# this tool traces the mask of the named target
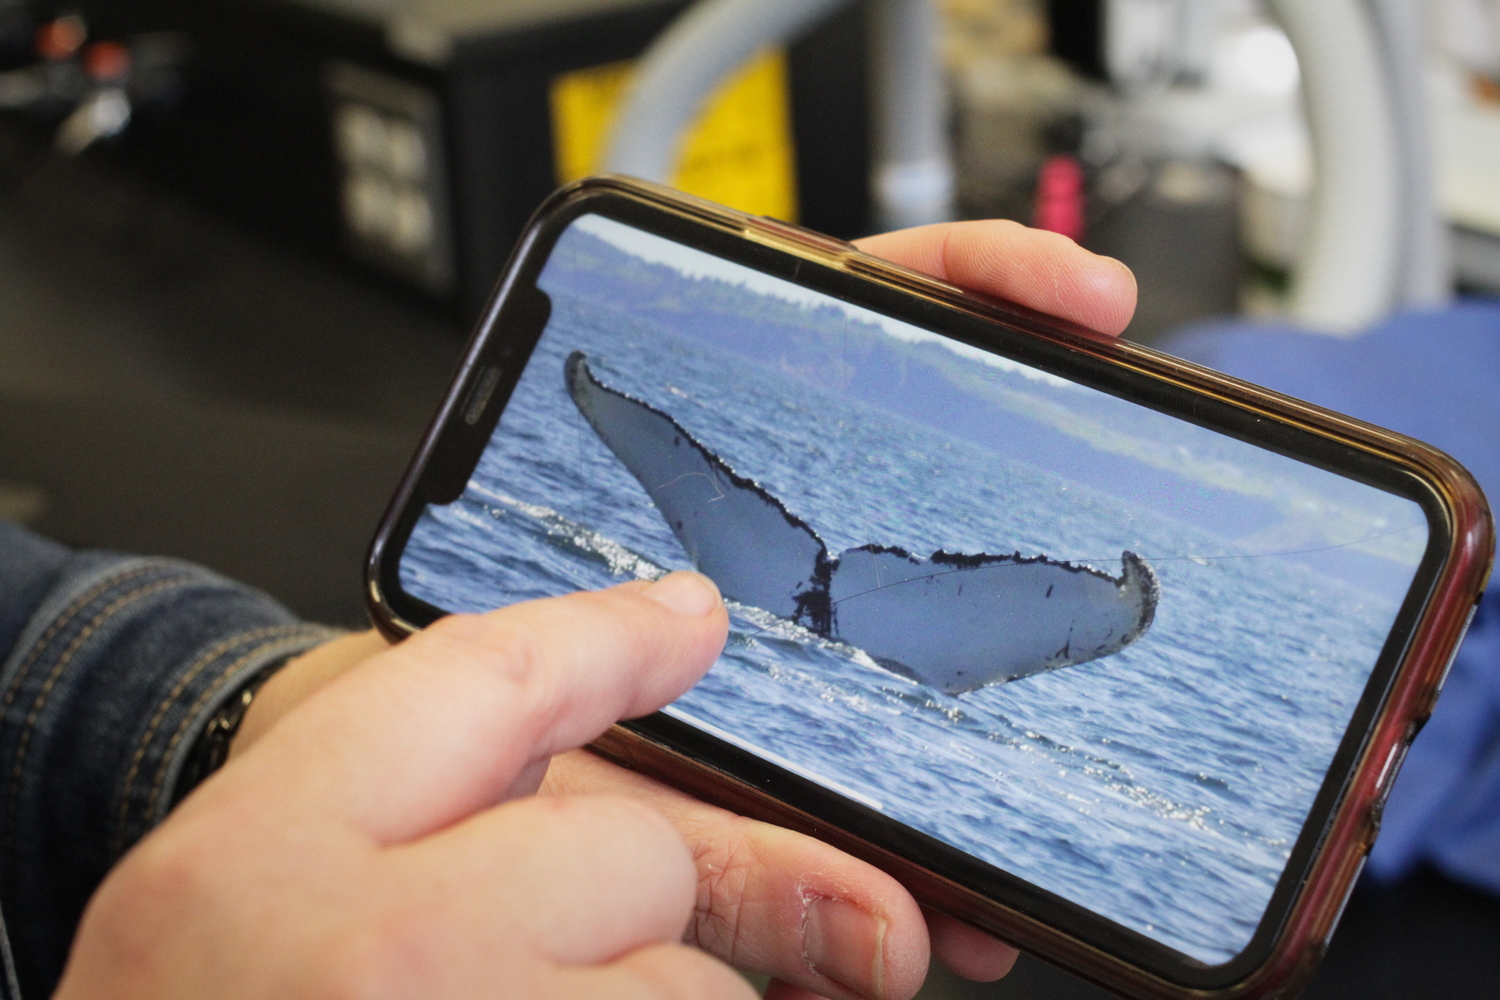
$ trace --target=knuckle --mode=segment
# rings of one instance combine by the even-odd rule
[[[668,819],[648,804],[622,795],[611,794],[580,797],[580,801],[600,810],[599,818],[609,825],[604,827],[616,832],[617,842],[625,842],[625,836],[639,853],[655,855],[681,874],[680,890],[684,905],[693,897],[696,874],[690,850],[678,831]]]
[[[436,620],[416,636],[412,637],[408,642],[434,643],[453,646],[460,646],[471,642],[485,631],[485,616],[474,614],[448,614]]]
[[[586,794],[582,795],[554,795],[534,797],[516,805],[540,813],[537,823],[555,832],[555,837],[572,837],[583,843],[599,844],[600,833],[607,830],[610,855],[616,858],[631,858],[657,872],[656,878],[680,882],[679,886],[664,884],[657,887],[666,893],[680,890],[685,906],[692,897],[696,876],[690,851],[677,830],[666,817],[648,804],[620,794]]]
[[[113,893],[134,907],[163,907],[170,911],[180,907],[189,912],[209,906],[221,892],[222,865],[218,863],[217,845],[220,840],[212,829],[200,829],[206,825],[200,822],[163,827],[137,844],[114,870],[109,879]]]
[[[194,835],[194,830],[181,824],[165,826],[137,844],[111,871],[90,900],[78,932],[94,955],[153,956],[163,953],[163,941],[201,939],[206,927],[229,932],[235,931],[234,884],[226,876],[212,828],[209,836]],[[131,970],[139,974],[144,966],[137,963]]]
[[[537,629],[513,627],[499,614],[485,615],[449,615],[433,623],[418,638],[438,649],[451,660],[481,661],[484,667],[529,700],[543,700],[550,693],[553,679],[548,653],[558,637],[548,634],[544,642]]]
[[[689,925],[687,941],[733,964],[738,964],[741,949],[746,943],[743,932],[746,908],[751,904],[747,892],[760,860],[743,818],[732,816],[720,820],[711,835],[698,841],[693,855],[698,874],[698,893],[693,918]]]

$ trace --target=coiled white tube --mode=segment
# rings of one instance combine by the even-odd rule
[[[610,170],[660,182],[669,181],[684,132],[717,84],[764,47],[788,42],[851,0],[703,0],[675,21],[643,55],[637,77],[615,127],[607,163]],[[930,0],[876,0],[872,64],[875,162],[870,175],[879,226],[897,228],[945,220],[953,216],[953,168],[948,144],[946,94],[936,47],[937,16]]]
[[[1445,303],[1451,296],[1453,280],[1452,256],[1447,226],[1437,206],[1433,138],[1428,122],[1422,19],[1418,0],[1367,0],[1383,51],[1393,105],[1396,154],[1399,160],[1401,209],[1399,227],[1396,294],[1400,305],[1431,306]]]
[[[1305,325],[1331,332],[1351,333],[1381,318],[1396,301],[1397,240],[1401,238],[1401,187],[1391,105],[1374,28],[1358,0],[1268,0],[1298,54],[1316,167],[1310,219],[1295,274],[1292,303],[1293,317]]]
[[[615,125],[607,161],[608,170],[668,184],[684,134],[713,88],[763,48],[792,38],[849,0],[703,0],[684,13],[652,44],[639,63],[637,74]]]

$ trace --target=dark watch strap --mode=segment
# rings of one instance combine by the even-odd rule
[[[260,689],[288,660],[276,660],[256,673],[214,713],[192,747],[175,784],[172,799],[173,807],[226,762],[233,741],[253,700]]]

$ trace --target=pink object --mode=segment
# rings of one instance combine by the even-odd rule
[[[1081,239],[1084,231],[1084,171],[1075,157],[1060,153],[1048,158],[1039,169],[1033,220],[1033,225],[1037,228],[1059,233],[1077,241]]]
[[[75,15],[67,15],[44,24],[38,29],[35,40],[36,51],[43,59],[54,62],[72,58],[87,39],[87,29],[83,19]]]
[[[100,82],[119,82],[129,75],[131,63],[129,50],[122,43],[114,41],[104,41],[88,46],[84,51],[82,60],[85,72],[90,78]]]

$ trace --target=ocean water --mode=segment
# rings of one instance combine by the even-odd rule
[[[576,294],[561,280],[552,282],[553,317],[468,487],[457,502],[424,512],[402,558],[400,577],[407,592],[450,611],[475,611],[689,568],[685,555],[645,492],[581,418],[563,386],[563,359],[582,349],[599,379],[670,414],[740,474],[756,480],[814,528],[833,552],[873,542],[919,552],[1048,554],[1119,574],[1123,548],[1144,555],[1159,576],[1161,596],[1154,624],[1144,638],[1112,657],[952,697],[880,668],[862,650],[825,639],[755,608],[731,604],[732,634],[721,660],[670,709],[766,749],[884,813],[1206,963],[1227,961],[1249,943],[1394,618],[1395,602],[1287,558],[1251,557],[1229,539],[846,395],[666,326]]]

